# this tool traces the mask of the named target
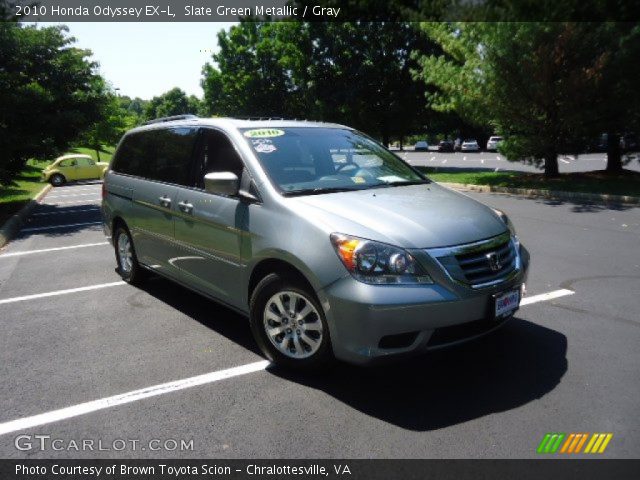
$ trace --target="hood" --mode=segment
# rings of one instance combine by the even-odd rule
[[[318,222],[337,232],[389,243],[406,248],[433,248],[470,243],[498,235],[507,231],[507,227],[490,208],[464,195],[442,187],[434,183],[423,185],[402,186],[357,191],[315,195],[291,198],[296,204],[296,210],[307,218]]]

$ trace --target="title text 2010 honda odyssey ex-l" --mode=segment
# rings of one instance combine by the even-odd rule
[[[272,361],[290,366],[319,367],[336,358],[362,365],[382,358],[440,347],[479,336],[502,325],[518,307],[530,259],[506,215],[434,183],[373,140],[350,128],[333,124],[278,120],[202,119],[191,115],[157,120],[128,132],[121,140],[105,178],[102,204],[105,231],[114,244],[119,274],[128,282],[137,283],[151,270],[248,316],[253,334],[262,351]]]

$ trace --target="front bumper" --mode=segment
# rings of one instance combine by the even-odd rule
[[[358,364],[369,364],[382,359],[444,347],[479,337],[501,326],[506,321],[492,320],[493,296],[498,293],[520,287],[526,282],[529,263],[529,255],[525,248],[520,246],[521,265],[517,273],[504,282],[481,289],[474,289],[451,282],[440,281],[432,285],[371,285],[360,282],[351,277],[345,277],[318,292],[329,326],[334,354],[338,359]]]

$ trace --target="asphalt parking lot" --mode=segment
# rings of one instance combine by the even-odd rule
[[[418,152],[412,150],[396,151],[395,153],[412,165],[426,167],[451,170],[460,169],[474,169],[496,171],[542,172],[542,170],[533,165],[521,162],[511,162],[497,152],[438,152],[434,150]],[[558,156],[559,169],[561,173],[601,170],[606,169],[606,153],[601,152],[578,155],[562,155]],[[640,171],[640,154],[635,152],[623,156],[624,168],[631,170]]]
[[[531,458],[546,432],[612,432],[613,438],[602,458],[639,458],[640,449],[640,208],[610,207],[487,194],[470,195],[509,214],[532,257],[527,296],[515,319],[492,335],[465,345],[388,365],[366,369],[341,365],[325,376],[302,375],[274,369],[259,355],[246,321],[233,312],[157,277],[140,289],[122,283],[115,271],[114,254],[99,225],[100,183],[85,183],[53,189],[38,206],[18,237],[0,252],[0,382],[0,456],[7,458],[116,458],[130,457],[257,458]],[[17,449],[14,442],[18,435],[46,435],[58,440],[59,450]],[[145,447],[151,439],[193,441],[191,450],[152,451]],[[110,449],[78,451],[68,446],[91,439]],[[115,439],[137,439],[139,449],[114,450]]]

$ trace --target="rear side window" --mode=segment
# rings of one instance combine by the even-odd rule
[[[197,132],[197,128],[174,128],[153,130],[131,134],[124,139],[113,162],[112,168],[115,172],[137,176],[159,181],[183,185],[189,184],[189,173],[191,169],[191,160]]]

